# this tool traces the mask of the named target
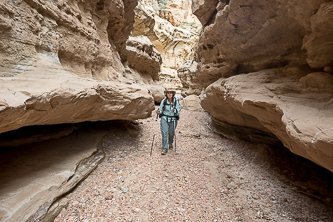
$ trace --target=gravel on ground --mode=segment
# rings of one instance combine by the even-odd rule
[[[325,170],[300,157],[291,154],[288,149],[279,147],[272,147],[262,144],[256,144],[226,139],[214,133],[210,127],[210,116],[205,112],[182,110],[176,133],[176,150],[169,151],[166,155],[161,155],[161,137],[159,121],[155,121],[156,113],[150,118],[133,122],[118,121],[112,122],[115,126],[102,141],[102,146],[106,153],[106,158],[75,190],[66,197],[70,200],[68,207],[63,209],[55,220],[56,222],[65,221],[99,222],[108,221],[278,221],[333,221],[333,209],[332,205],[333,189],[332,173]],[[150,153],[154,132],[155,137],[152,155]]]

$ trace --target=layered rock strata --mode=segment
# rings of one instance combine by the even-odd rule
[[[149,117],[154,109],[154,99],[151,92],[145,87],[151,83],[145,80],[155,78],[157,66],[153,61],[151,68],[155,68],[154,75],[147,75],[147,70],[140,69],[134,73],[128,72],[129,67],[123,65],[127,55],[126,43],[134,22],[134,8],[138,2],[133,0],[69,1],[12,0],[14,1],[0,1],[0,134],[13,132],[21,135],[23,131],[12,131],[27,126],[114,120],[135,120]],[[23,136],[21,140],[13,139],[0,144],[1,160],[1,169],[7,169],[0,174],[0,221],[40,221],[54,201],[71,190],[95,168],[104,155],[102,151],[97,149],[98,143],[107,130],[82,132],[70,127],[62,132],[40,136],[30,134],[29,138]],[[157,55],[152,53],[139,60],[143,63],[152,62]],[[13,150],[7,148],[12,146],[19,146]],[[57,140],[50,140],[61,137],[65,138]]]
[[[148,117],[153,109],[153,98],[144,87],[133,84],[130,75],[126,74],[121,58],[126,52],[126,41],[133,26],[135,1],[70,1],[50,1],[44,2],[33,0],[18,0],[1,4],[1,12],[2,26],[1,37],[0,98],[0,133],[31,125],[36,125],[119,119],[131,120]]]
[[[40,143],[14,149],[4,152],[0,149],[1,155],[1,159],[0,163],[1,169],[7,169],[0,172],[0,220],[9,222],[20,221],[41,221],[44,215],[48,215],[48,211],[51,205],[60,197],[72,190],[77,184],[88,176],[104,158],[104,152],[99,142],[108,131],[109,129],[105,127],[96,127],[89,125],[78,130],[73,134],[67,137],[61,139],[45,141]]]
[[[136,37],[129,37],[126,44],[126,49],[124,54],[125,72],[126,79],[130,79],[134,83],[142,87],[147,89],[152,95],[154,98],[154,102],[158,103],[163,99],[164,95],[164,89],[161,85],[159,79],[160,67],[162,63],[162,58],[160,54],[156,49],[154,44],[150,41],[148,37],[144,36],[138,36]]]
[[[178,76],[182,84],[182,95],[185,97],[192,94],[199,95],[201,94],[201,92],[204,88],[201,81],[198,77],[200,73],[200,67],[198,63],[196,61],[192,60],[188,60],[183,63],[183,64],[177,71]]]
[[[139,36],[137,37],[129,37],[126,47],[126,58],[128,62],[128,66],[138,71],[139,73],[152,76],[152,80],[160,80],[158,75],[160,70],[160,66],[162,63],[162,59],[160,53],[156,49],[154,44],[145,36]]]
[[[0,78],[0,105],[1,109],[0,114],[0,133],[6,132],[30,125],[47,125],[63,123],[74,123],[88,121],[102,121],[119,119],[132,120],[144,118],[148,117],[154,108],[153,99],[146,88],[140,87],[137,85],[130,85],[118,82],[100,81],[79,77],[70,72],[64,71],[60,65],[50,64],[48,60],[44,61],[40,58],[37,65],[30,70],[15,76]]]
[[[333,44],[332,33],[333,3],[329,1],[310,1],[304,2],[280,0],[270,1],[213,1],[194,1],[193,5],[194,13],[204,25],[198,44],[195,69],[190,64],[179,70],[184,81],[189,80],[184,93],[191,94],[196,94],[195,89],[206,88],[202,95],[202,107],[212,114],[215,123],[223,135],[234,138],[242,138],[250,141],[276,143],[278,139],[291,151],[333,171],[333,115],[332,101],[333,97],[333,76],[332,72],[333,60],[333,52],[331,48]]]
[[[171,83],[176,85],[180,90],[182,85],[177,75],[177,69],[182,65],[183,61],[193,59],[194,53],[194,48],[198,40],[198,34],[196,33],[199,23],[192,14],[188,7],[184,10],[181,8],[189,5],[189,3],[185,1],[172,1],[167,4],[165,9],[158,9],[156,3],[148,1],[139,1],[138,5],[135,9],[135,21],[132,36],[138,36],[143,35],[148,37],[156,47],[157,51],[161,54],[163,62],[161,66],[161,71],[159,75],[161,83],[171,84]],[[187,26],[183,24],[191,24]],[[187,23],[191,21],[194,23]]]

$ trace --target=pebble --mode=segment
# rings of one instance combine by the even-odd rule
[[[267,160],[260,161],[258,157],[253,162],[256,146],[238,141],[226,140],[215,134],[205,125],[199,125],[200,121],[206,120],[207,114],[203,112],[194,113],[184,110],[185,117],[179,123],[177,132],[198,132],[199,137],[189,133],[176,133],[177,151],[179,155],[175,155],[175,151],[170,151],[164,156],[160,155],[161,147],[161,140],[160,133],[156,134],[153,154],[149,156],[151,146],[153,130],[153,124],[135,125],[135,127],[140,127],[140,134],[131,135],[118,129],[105,137],[103,142],[107,157],[68,198],[70,201],[66,211],[62,211],[55,220],[55,222],[72,221],[92,222],[113,220],[117,218],[130,221],[254,221],[273,218],[277,221],[286,221],[282,214],[292,218],[305,218],[309,221],[319,221],[314,219],[326,215],[331,216],[319,202],[315,202],[292,191],[277,177],[260,164],[266,164]],[[271,201],[274,200],[285,200],[287,197],[289,201]]]
[[[105,199],[106,200],[112,200],[113,199],[113,195],[108,195],[110,196],[106,196]]]

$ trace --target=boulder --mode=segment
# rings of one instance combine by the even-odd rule
[[[164,87],[159,84],[153,84],[149,85],[144,86],[151,92],[153,97],[154,97],[154,102],[156,103],[160,103],[163,99],[165,97],[164,92]]]
[[[184,105],[184,109],[188,110],[197,111],[203,111],[202,106],[201,108],[200,100],[199,96],[194,95],[190,95],[186,97],[183,100]]]
[[[178,69],[177,70],[177,74],[183,86],[182,89],[182,95],[185,96],[193,94],[198,95],[200,95],[203,88],[204,88],[198,77],[200,74],[200,70],[198,70],[198,63],[192,60],[188,60],[183,63],[183,65]]]
[[[162,63],[162,58],[160,54],[156,49],[154,44],[150,41],[148,37],[144,36],[138,36],[136,37],[129,37],[126,44],[126,54],[125,52],[127,63],[128,61],[128,66],[138,71],[142,75],[150,75],[153,80],[160,80],[158,75],[160,70],[160,66]]]

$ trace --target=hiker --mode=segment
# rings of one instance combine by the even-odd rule
[[[173,149],[173,141],[177,124],[177,120],[179,119],[179,114],[182,107],[179,104],[179,102],[175,95],[177,91],[170,89],[166,89],[164,93],[165,93],[165,98],[161,101],[160,106],[157,110],[157,113],[161,119],[161,123],[162,145],[162,153],[160,154],[164,155],[167,153],[168,149],[171,150]]]

